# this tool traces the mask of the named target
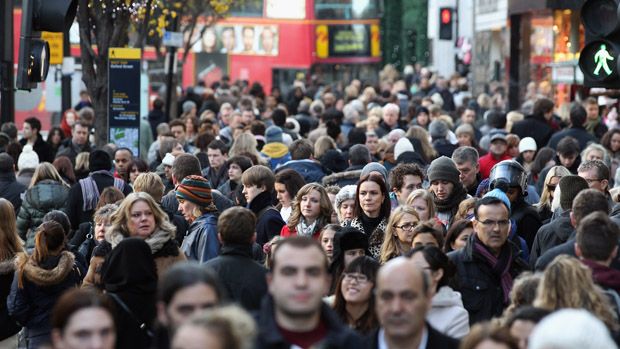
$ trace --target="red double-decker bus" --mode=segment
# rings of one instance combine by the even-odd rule
[[[380,40],[380,16],[382,12],[382,0],[261,0],[247,2],[243,5],[233,5],[230,16],[204,31],[201,39],[196,39],[190,55],[184,65],[183,82],[184,86],[193,85],[202,80],[208,85],[226,73],[233,81],[237,79],[260,82],[267,92],[273,86],[290,86],[295,79],[314,77],[325,83],[336,81],[347,81],[355,77],[371,80],[377,79],[381,59]],[[200,32],[202,28],[198,25],[196,32]]]

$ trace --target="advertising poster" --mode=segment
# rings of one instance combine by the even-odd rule
[[[191,41],[195,43],[192,48],[194,52],[216,53],[229,54],[268,56],[277,56],[279,53],[279,31],[277,26],[273,25],[265,25],[243,24],[227,25],[226,24],[212,26],[207,28],[197,28],[194,33],[194,39]],[[204,29],[204,32],[198,41],[198,37]]]

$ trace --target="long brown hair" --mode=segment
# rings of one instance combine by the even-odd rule
[[[31,261],[38,266],[49,257],[55,255],[54,253],[59,251],[66,245],[66,236],[63,228],[60,223],[53,221],[48,221],[41,224],[38,228],[35,237],[35,247],[32,254],[27,259],[25,263],[20,263],[17,268],[18,274],[18,284],[19,288],[23,288],[23,279],[25,266]]]
[[[297,193],[292,203],[292,212],[287,224],[290,229],[295,229],[297,225],[302,219],[301,209],[300,205],[303,196],[308,195],[312,190],[317,191],[320,195],[320,210],[319,217],[317,217],[318,231],[325,225],[330,223],[333,207],[325,188],[319,184],[315,183],[310,183],[303,186]]]
[[[10,201],[0,197],[0,262],[12,258],[17,252],[23,252],[23,247],[24,243],[18,235],[16,227],[16,218],[14,208]]]
[[[51,164],[47,162],[43,162],[38,165],[34,173],[30,183],[29,188],[33,187],[40,182],[44,180],[53,180],[60,183],[68,188],[69,186],[60,175],[56,168]]]

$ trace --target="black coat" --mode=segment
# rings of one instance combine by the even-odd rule
[[[204,265],[208,268],[212,269],[218,276],[222,284],[227,291],[227,295],[234,301],[238,303],[245,309],[249,311],[256,311],[260,309],[261,301],[263,297],[267,294],[267,287],[266,278],[267,270],[253,259],[252,252],[252,245],[247,245],[225,244],[221,249],[220,256],[210,260]]]
[[[553,148],[551,149],[556,149],[558,143],[564,138],[568,136],[575,138],[578,142],[582,150],[586,148],[588,144],[592,142],[596,142],[595,137],[588,133],[585,128],[581,127],[571,127],[561,131],[554,134],[549,141],[547,146]]]
[[[430,324],[426,323],[426,326],[428,333],[426,349],[459,349],[459,340],[445,335],[434,329]],[[371,349],[379,349],[379,329],[371,335],[366,339],[364,348]]]
[[[15,265],[15,261],[12,257],[11,259],[0,261],[0,335],[0,341],[16,334],[21,328],[13,318],[8,315],[7,303],[7,299],[11,290],[11,286],[14,278]]]
[[[525,119],[513,124],[511,131],[512,133],[518,135],[522,139],[525,137],[532,137],[536,142],[538,149],[547,145],[554,131],[550,125],[546,121],[543,116],[528,115]]]
[[[530,264],[533,268],[536,264],[536,260],[546,252],[554,247],[566,242],[575,230],[570,221],[570,210],[567,210],[559,217],[542,226],[538,231],[535,238],[534,243],[530,251]]]
[[[458,145],[455,145],[451,143],[446,139],[439,139],[433,141],[432,145],[438,154],[438,156],[442,156],[451,157],[453,152],[458,148]]]
[[[511,212],[511,218],[517,225],[516,231],[517,235],[523,238],[526,242],[529,250],[531,250],[537,230],[542,226],[542,222],[535,208],[525,202],[523,198],[520,198],[516,203],[512,203]]]
[[[490,266],[485,262],[474,257],[473,250],[473,234],[464,248],[447,254],[450,259],[457,267],[455,290],[461,293],[464,307],[469,313],[470,325],[483,321],[489,320],[494,317],[500,316],[505,308],[503,293],[499,277],[495,276]],[[526,262],[518,258],[519,250],[512,242],[507,241],[509,248],[513,248],[513,255],[515,258],[510,268],[510,273],[514,279],[523,271],[528,268]]]
[[[94,213],[94,210],[83,211],[83,198],[82,189],[79,182],[72,186],[69,192],[68,207],[67,213],[73,229],[78,229],[79,224],[91,221]],[[91,175],[97,186],[99,193],[102,193],[104,189],[114,185],[114,177],[98,173]],[[132,187],[125,182],[122,192],[126,196],[132,192]]]
[[[364,342],[360,336],[351,329],[342,324],[342,322],[332,310],[325,304],[321,304],[321,321],[323,321],[327,329],[327,333],[324,339],[318,347],[323,348],[354,348],[361,348]],[[260,312],[258,314],[257,319],[258,328],[259,332],[256,341],[255,349],[289,349],[292,345],[286,342],[280,332],[275,318],[274,301],[271,296],[267,296],[263,300]]]
[[[27,187],[20,183],[16,181],[16,175],[12,172],[10,173],[0,173],[0,197],[6,199],[11,202],[15,210],[15,214],[17,215],[21,207],[22,202],[21,195],[23,193],[27,190]]]
[[[269,206],[272,206],[272,195],[267,192],[262,192],[255,197],[248,205],[248,207],[257,217],[256,231],[257,237],[256,242],[262,246],[269,241],[275,236],[280,234],[282,227],[286,224],[283,220],[278,210]]]
[[[35,153],[37,153],[40,163],[45,162],[53,163],[54,157],[54,152],[52,148],[44,141],[42,136],[38,133],[38,137],[34,144],[33,149]],[[22,139],[18,142],[23,146],[27,144],[27,139]]]

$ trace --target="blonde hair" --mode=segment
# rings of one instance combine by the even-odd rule
[[[36,168],[30,183],[29,188],[33,187],[38,183],[44,180],[53,180],[60,183],[68,188],[70,186],[65,182],[56,169],[53,165],[47,162],[44,162],[39,164]]]
[[[383,264],[395,257],[400,256],[403,252],[400,248],[400,243],[396,234],[396,230],[395,226],[402,220],[405,215],[412,215],[417,219],[416,226],[420,221],[420,219],[417,212],[410,206],[399,206],[392,211],[384,233],[383,242],[381,246],[379,262]]]
[[[295,229],[297,225],[302,220],[301,207],[300,207],[303,196],[308,195],[312,190],[317,191],[320,195],[320,210],[317,226],[318,227],[317,232],[324,226],[330,223],[333,210],[333,208],[327,192],[322,185],[315,183],[309,183],[300,188],[295,197],[291,205],[292,207],[292,212],[287,224],[290,229]]]
[[[468,211],[474,208],[477,201],[477,198],[473,197],[464,200],[459,203],[457,212],[454,217],[453,221],[455,222],[462,219],[467,219],[468,213]]]
[[[413,201],[419,198],[423,199],[426,202],[428,211],[429,211],[429,215],[428,219],[433,219],[437,214],[435,205],[432,196],[430,192],[424,189],[416,189],[411,193],[407,199],[406,204],[408,206],[413,206]]]
[[[236,305],[227,305],[220,307],[214,308],[197,314],[181,326],[184,327],[197,327],[218,337],[224,348],[231,349],[252,349],[257,333],[257,327],[252,317],[243,309]]]
[[[157,202],[161,202],[165,189],[163,182],[160,176],[153,172],[145,172],[138,175],[134,181],[133,188],[135,192],[145,192],[149,194]]]
[[[322,136],[317,139],[317,140],[314,145],[314,158],[319,159],[329,150],[338,148],[334,140],[329,136]]]
[[[255,136],[247,132],[243,132],[237,137],[235,139],[228,153],[229,158],[246,154],[250,154],[254,156],[261,165],[265,165],[266,163],[264,159],[260,154],[257,149],[257,142]]]
[[[618,323],[611,311],[612,307],[608,300],[599,287],[595,285],[592,276],[591,270],[577,259],[573,257],[565,255],[560,255],[554,259],[552,263],[548,265],[543,274],[542,279],[538,288],[534,306],[553,311],[565,308],[582,308],[590,312],[600,319],[606,324],[608,328],[615,331],[618,327]]]
[[[423,128],[419,126],[415,125],[410,127],[409,128],[405,137],[418,139],[420,142],[422,147],[421,151],[425,159],[429,162],[437,157],[437,153],[431,144],[429,139],[429,135],[427,131]]]
[[[547,186],[550,182],[553,177],[563,177],[571,174],[569,170],[562,166],[553,166],[548,172],[545,178],[542,192],[540,198],[539,202],[537,205],[538,210],[546,208],[551,208],[551,196]],[[553,195],[557,194],[557,192]]]
[[[8,259],[13,258],[16,253],[23,252],[24,243],[18,235],[16,225],[16,218],[14,208],[10,201],[0,197],[0,261],[5,261]]]
[[[81,170],[88,171],[89,169],[89,159],[90,153],[86,152],[81,152],[76,156],[75,163],[75,171],[83,171]]]
[[[109,232],[119,231],[124,237],[129,237],[130,235],[127,223],[131,218],[131,209],[135,203],[141,201],[147,203],[153,214],[157,228],[168,231],[176,232],[176,227],[170,222],[168,216],[148,193],[144,192],[135,192],[128,195],[121,203],[116,211],[110,216],[111,226],[107,229],[106,234]]]

